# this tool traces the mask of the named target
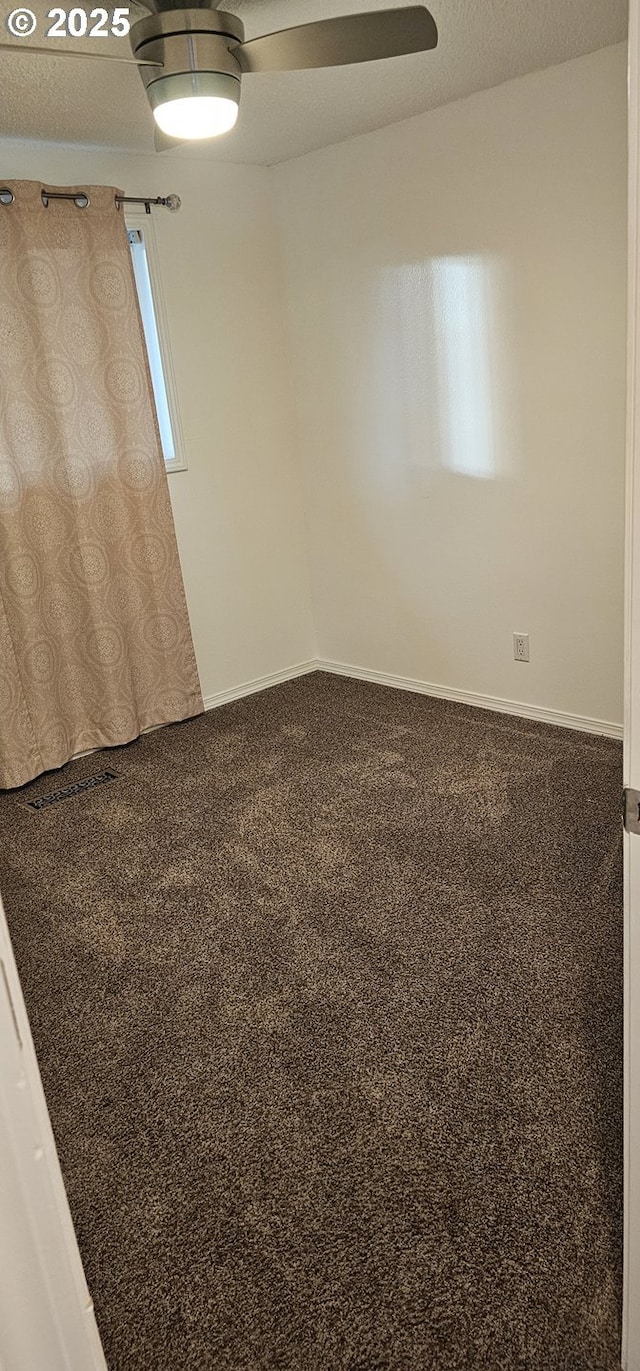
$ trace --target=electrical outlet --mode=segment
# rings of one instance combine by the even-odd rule
[[[514,660],[522,662],[529,662],[529,634],[513,633],[513,650]]]

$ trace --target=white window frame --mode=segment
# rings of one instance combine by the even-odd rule
[[[170,341],[170,334],[161,277],[159,254],[155,227],[152,216],[144,211],[133,210],[126,213],[125,221],[127,230],[138,230],[142,235],[151,284],[152,297],[159,341],[175,455],[171,460],[164,459],[167,473],[187,470],[188,466]]]

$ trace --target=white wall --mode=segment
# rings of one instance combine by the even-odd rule
[[[320,656],[365,668],[614,723],[622,721],[622,589],[625,378],[626,186],[626,49],[620,45],[514,81],[403,123],[345,142],[274,169],[283,241],[300,451],[305,471],[315,616]],[[512,657],[512,631],[530,633],[531,664],[515,664]]]
[[[112,183],[130,194],[180,194],[183,206],[177,214],[155,209],[154,222],[189,468],[169,475],[179,548],[203,693],[207,697],[293,665],[314,655],[299,477],[291,428],[290,382],[276,226],[269,173],[263,168],[215,165],[168,156],[150,157],[0,141],[0,162],[3,178],[39,179],[46,184]]]
[[[622,551],[625,377],[626,51],[620,45],[271,169],[0,141],[2,175],[61,183],[112,182],[131,194],[178,192],[184,202],[180,214],[154,213],[190,469],[169,478],[203,694],[209,697],[315,656],[320,657],[365,669],[613,723],[622,719]],[[531,663],[512,660],[512,631],[531,634]],[[306,490],[306,535],[301,502],[300,469]],[[309,595],[306,538],[311,562],[313,623]],[[285,277],[289,339],[283,311],[282,271]]]

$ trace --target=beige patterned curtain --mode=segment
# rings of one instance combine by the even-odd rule
[[[78,187],[91,197],[87,209],[61,199],[43,207],[39,182],[7,182],[15,197],[11,205],[0,204],[0,788],[15,787],[65,762],[78,751],[127,742],[151,726],[186,718],[203,711],[123,212],[116,207],[113,187]]]

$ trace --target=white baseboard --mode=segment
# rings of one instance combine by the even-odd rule
[[[319,669],[319,664],[314,658],[310,660],[293,665],[280,671],[269,674],[212,695],[203,697],[204,706],[206,711],[210,710],[268,688],[310,673]]]
[[[349,664],[321,658],[308,660],[203,698],[206,711],[315,671],[320,671],[449,700],[483,709],[552,724],[561,727],[617,739],[623,738],[623,725],[491,696],[485,696],[436,684],[375,671]]]
[[[339,675],[449,700],[485,709],[617,739],[623,738],[623,728],[621,724],[564,713],[559,711],[490,696],[480,695],[467,691],[374,671],[335,661],[318,659],[315,669]]]

